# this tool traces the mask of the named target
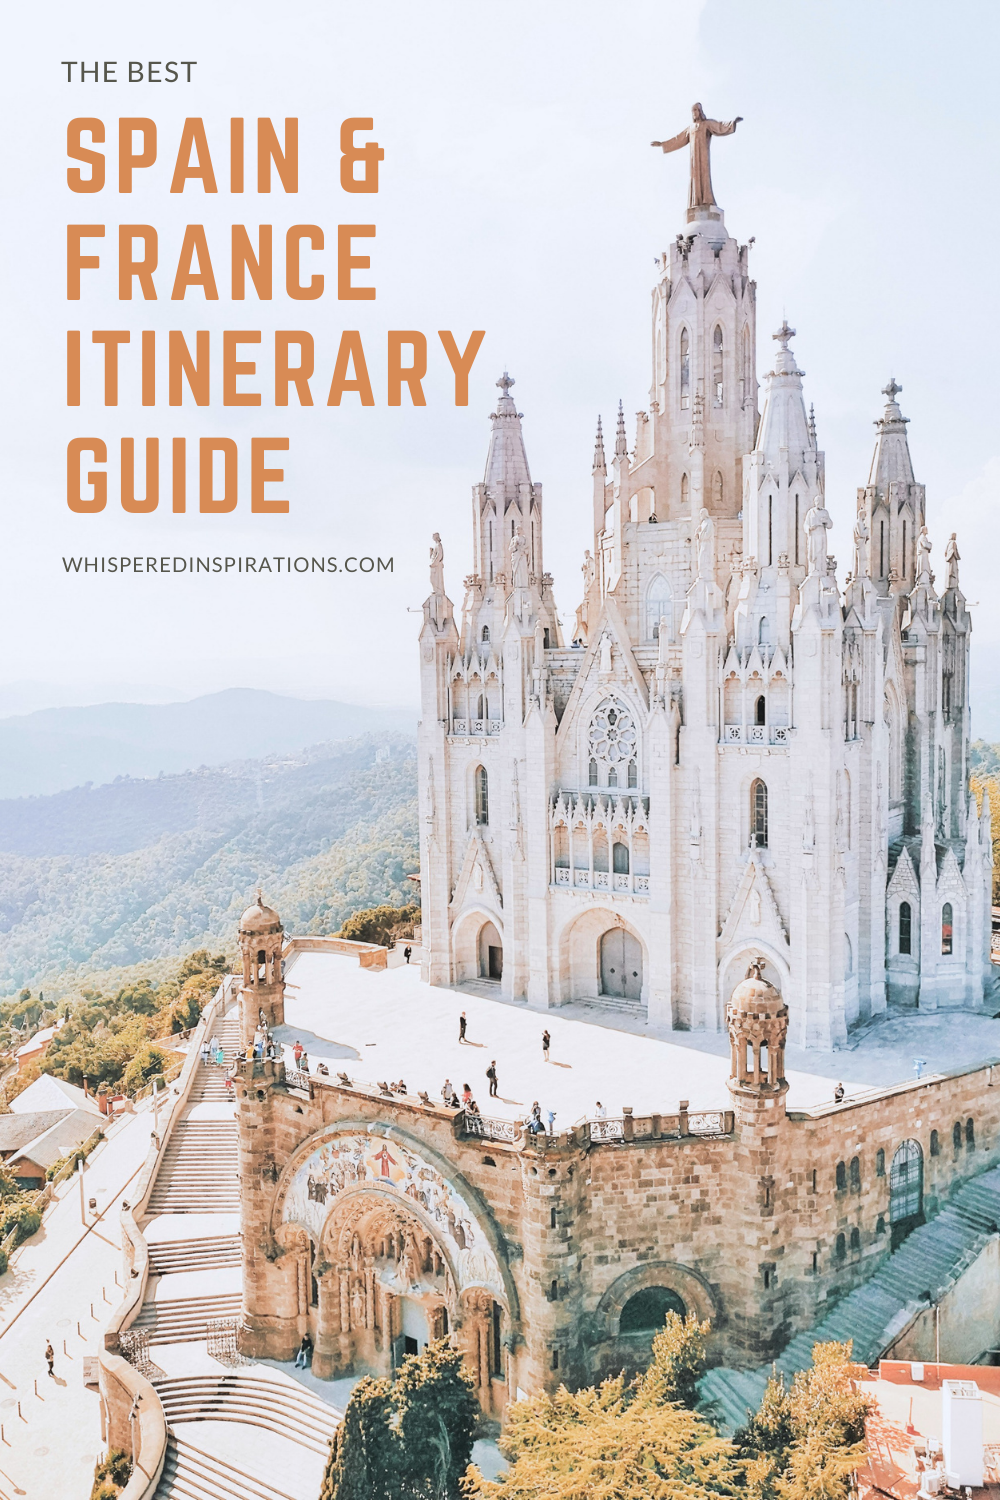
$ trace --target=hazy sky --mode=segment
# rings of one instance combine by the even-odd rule
[[[572,620],[591,511],[590,469],[597,412],[610,425],[620,397],[630,422],[649,397],[649,300],[656,256],[684,224],[687,153],[664,157],[647,144],[682,128],[695,98],[715,117],[745,116],[737,134],[713,150],[714,185],[732,234],[755,241],[761,370],[769,368],[770,333],[787,315],[827,456],[828,497],[843,574],[857,486],[866,480],[882,385],[896,375],[939,568],[947,535],[957,529],[983,667],[1000,659],[1000,591],[996,590],[998,438],[995,77],[999,25],[995,5],[922,3],[622,3],[336,3],[71,4],[58,0],[8,17],[4,262],[4,654],[0,685],[33,680],[45,694],[183,696],[238,684],[379,703],[416,701],[416,637],[430,532],[441,531],[452,598],[471,564],[470,486],[482,477],[497,375],[514,374],[533,478],[545,484],[546,555],[563,615]],[[289,516],[171,514],[166,473],[156,514],[124,516],[114,493],[103,515],[72,516],[65,503],[65,447],[71,436],[103,436],[115,456],[120,437],[160,435],[164,467],[171,436],[235,436],[244,461],[251,435],[284,435]],[[79,554],[391,554],[392,577],[67,579],[60,557]],[[229,225],[273,223],[277,247],[293,222],[324,226],[327,293],[320,301],[228,302]],[[213,406],[138,406],[139,329],[213,331]],[[300,117],[301,191],[264,197],[228,194],[228,120]],[[65,408],[65,329],[132,328],[116,410],[92,392],[75,411]],[[267,394],[271,330],[304,327],[316,337],[315,408],[275,410]],[[115,224],[153,223],[161,235],[157,303],[117,302]],[[218,398],[221,329],[262,329],[260,411],[223,408]],[[385,406],[387,329],[422,329],[431,343],[426,409]],[[192,85],[66,83],[63,58],[98,60],[198,59]],[[371,116],[385,154],[378,197],[344,194],[339,183],[339,124],[347,115]],[[65,186],[65,124],[83,113],[108,124],[109,188],[76,196]],[[371,221],[374,303],[339,303],[334,295],[336,224]],[[115,192],[114,122],[126,113],[155,118],[161,157],[126,200]],[[375,408],[324,405],[341,328],[361,329],[375,389]],[[184,225],[205,225],[223,300],[168,300]],[[167,192],[182,120],[203,116],[221,192]],[[83,300],[65,301],[65,224],[107,223],[101,272],[84,272]],[[460,344],[479,326],[488,332],[473,371],[469,407],[456,409],[436,329],[453,329]],[[84,368],[97,376],[96,351],[86,347]]]

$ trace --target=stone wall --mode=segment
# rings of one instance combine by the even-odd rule
[[[359,1369],[387,1370],[400,1333],[400,1297],[421,1299],[432,1328],[448,1328],[465,1348],[487,1408],[500,1415],[507,1394],[584,1383],[621,1368],[638,1368],[648,1356],[650,1334],[619,1327],[625,1305],[646,1287],[664,1288],[713,1325],[709,1357],[734,1365],[755,1365],[773,1356],[878,1267],[890,1247],[890,1177],[894,1154],[905,1139],[918,1142],[923,1154],[925,1215],[932,1214],[956,1184],[998,1162],[1000,1086],[994,1088],[992,1066],[930,1077],[837,1105],[786,1115],[783,1097],[734,1088],[735,1115],[719,1116],[720,1135],[691,1135],[689,1115],[626,1120],[619,1140],[592,1141],[588,1126],[552,1138],[511,1135],[506,1141],[469,1137],[464,1114],[428,1102],[310,1080],[309,1091],[285,1087],[281,1064],[245,1064],[238,1084],[243,1214],[245,1352],[289,1359],[307,1327],[316,1341],[315,1371],[327,1377]],[[296,1180],[319,1147],[349,1140],[421,1164],[405,1186],[373,1179],[320,1182],[321,1202],[291,1210]],[[439,1203],[441,1192],[459,1194],[472,1227],[467,1240],[495,1258],[496,1274],[462,1272],[447,1232],[417,1200],[419,1176],[436,1183],[427,1202]],[[358,1226],[336,1239],[333,1223]],[[961,1124],[961,1147],[951,1145],[954,1123]]]

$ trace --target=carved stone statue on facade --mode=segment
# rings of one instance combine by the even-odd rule
[[[703,506],[700,511],[699,524],[696,535],[697,559],[697,577],[700,579],[713,580],[715,571],[715,525],[707,509]]]
[[[653,141],[651,145],[669,153],[690,145],[690,179],[688,209],[717,206],[712,189],[710,167],[710,143],[712,135],[727,135],[733,133],[743,117],[737,117],[728,123],[707,118],[700,103],[692,105],[692,124],[667,141]]]
[[[854,560],[853,571],[855,580],[868,576],[867,546],[870,535],[864,515],[859,513],[854,529]]]
[[[433,535],[433,544],[430,550],[430,574],[431,592],[436,595],[445,593],[444,572],[444,551],[440,536],[436,531]]]
[[[827,533],[832,527],[832,518],[820,499],[806,513],[804,524],[807,538],[809,573],[824,575],[828,572],[828,544]]]
[[[921,527],[917,542],[916,584],[923,587],[930,588],[932,584],[930,564],[930,554],[932,546],[926,525]]]
[[[528,554],[528,542],[519,526],[515,531],[510,547],[510,569],[513,587],[527,587],[529,579]]]
[[[945,559],[947,567],[946,584],[946,589],[957,589],[959,585],[959,571],[958,566],[960,559],[960,555],[957,545],[957,533],[952,533],[945,549]]]

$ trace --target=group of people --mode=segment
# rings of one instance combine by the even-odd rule
[[[224,1050],[221,1042],[216,1034],[209,1040],[203,1040],[200,1049],[201,1062],[206,1065],[211,1063],[218,1067],[224,1066]]]

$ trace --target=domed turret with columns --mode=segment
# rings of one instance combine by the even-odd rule
[[[284,984],[282,968],[283,928],[278,913],[264,903],[262,893],[258,890],[255,903],[244,911],[240,920],[239,941],[243,964],[243,986],[240,1005],[241,1037],[244,1048],[251,1039],[262,1013],[268,1026],[278,1026],[284,1023]]]
[[[784,1053],[788,1023],[788,1010],[779,991],[761,975],[765,960],[756,957],[751,963],[746,978],[734,989],[728,1008],[728,1026],[732,1051],[730,1088],[734,1095],[773,1096],[787,1092],[788,1085],[784,1076]]]

